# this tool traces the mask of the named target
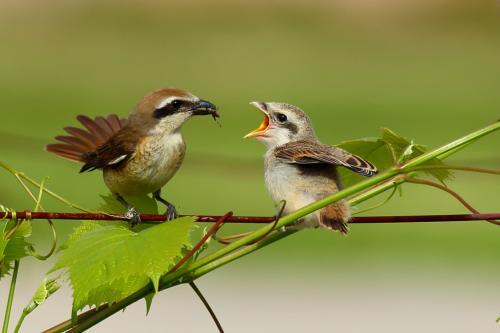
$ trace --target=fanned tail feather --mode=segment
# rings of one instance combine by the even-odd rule
[[[94,119],[81,115],[76,118],[86,129],[74,127],[65,127],[64,130],[70,135],[59,135],[54,138],[59,143],[50,144],[46,146],[46,150],[64,158],[75,161],[83,162],[83,155],[94,151],[109,139],[124,126],[125,120],[120,118],[115,114],[111,114],[106,117],[97,117]]]

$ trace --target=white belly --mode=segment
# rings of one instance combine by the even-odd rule
[[[135,157],[122,169],[117,170],[109,169],[104,169],[104,179],[106,184],[113,193],[118,193],[124,195],[137,195],[151,193],[160,189],[170,180],[179,168],[182,163],[185,152],[185,145],[182,137],[180,133],[174,133],[158,138],[154,137],[146,139],[147,141],[140,145]]]
[[[273,165],[266,164],[265,173],[265,180],[266,186],[273,200],[278,204],[283,200],[287,202],[283,213],[286,215],[312,203],[317,200],[311,192],[307,185],[304,178],[294,166],[286,163],[273,163]],[[315,227],[319,226],[319,214],[316,212],[306,216],[300,220],[301,227]]]

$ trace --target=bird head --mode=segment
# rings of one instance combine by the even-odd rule
[[[170,132],[178,130],[184,123],[188,119],[196,115],[211,115],[215,118],[219,117],[216,106],[210,102],[199,98],[189,92],[174,88],[165,88],[153,92],[146,96],[139,102],[130,115],[128,120],[128,124],[132,124],[142,128],[147,132],[153,131]]]
[[[303,110],[295,106],[286,103],[266,102],[251,102],[250,104],[256,107],[264,114],[264,119],[258,128],[245,135],[244,138],[257,138],[270,148],[282,145],[292,141],[311,138],[315,137],[314,131],[310,120]]]

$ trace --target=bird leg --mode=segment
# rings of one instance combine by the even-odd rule
[[[287,201],[283,199],[278,203],[281,205],[278,211],[278,213],[279,214],[275,215],[275,219],[273,227],[271,230],[273,230],[276,225],[281,218],[284,212],[287,202]],[[277,232],[281,232],[282,233],[286,231],[287,230],[286,226],[280,227],[282,228],[277,229]]]
[[[127,208],[127,213],[126,211],[125,217],[128,218],[128,222],[130,227],[134,227],[136,225],[141,222],[140,214],[139,214],[137,210],[133,205],[129,203],[119,194],[115,194],[115,199],[116,197],[117,201]]]
[[[157,190],[157,191],[153,193],[153,198],[159,202],[163,203],[167,208],[167,209],[165,213],[167,220],[168,221],[178,218],[178,214],[176,209],[174,205],[161,197],[161,190]]]

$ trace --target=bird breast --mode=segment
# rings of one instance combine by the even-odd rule
[[[265,157],[265,181],[268,191],[275,202],[286,200],[286,204],[284,214],[288,214],[329,195],[338,191],[339,187],[336,170],[333,166],[322,164],[317,164],[303,165],[287,163],[278,160],[270,150]],[[305,219],[310,226],[317,226],[319,222],[316,214],[312,214]]]
[[[151,193],[162,188],[173,176],[182,164],[185,153],[185,144],[181,134],[178,132],[162,135],[155,135],[146,137],[139,143],[134,156],[127,164],[124,168],[116,170],[108,169],[104,170],[104,178],[107,185],[113,193],[119,193],[125,195],[137,195]]]

